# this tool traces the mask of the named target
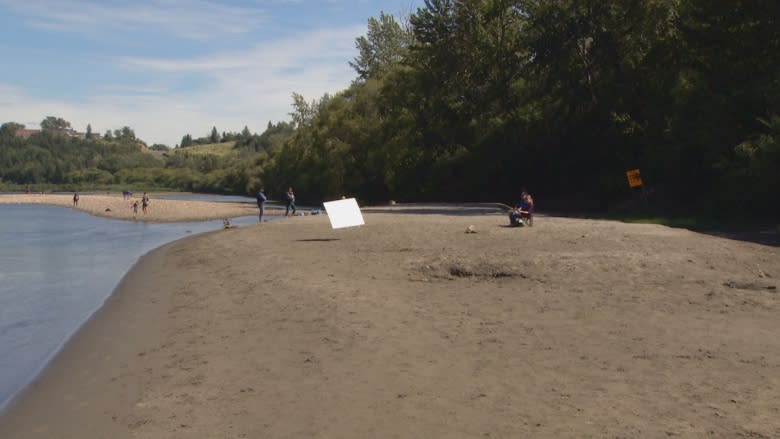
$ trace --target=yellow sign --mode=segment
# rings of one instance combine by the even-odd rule
[[[640,174],[640,169],[634,169],[626,172],[627,180],[628,178],[628,183],[631,188],[637,187],[641,187],[643,184]]]

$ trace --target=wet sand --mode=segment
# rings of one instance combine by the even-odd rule
[[[171,243],[142,258],[104,308],[75,337],[40,378],[0,419],[1,438],[425,438],[780,437],[780,345],[777,340],[780,293],[779,248],[726,239],[655,225],[633,225],[607,221],[538,217],[533,228],[507,228],[504,214],[461,215],[369,213],[364,227],[333,231],[326,216],[296,218],[204,234]],[[463,233],[470,224],[478,233]]]

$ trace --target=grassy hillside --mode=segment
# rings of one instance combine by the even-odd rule
[[[169,154],[185,153],[184,152],[196,155],[212,154],[221,157],[231,153],[236,142],[232,141],[231,142],[197,145],[181,148],[174,148]]]

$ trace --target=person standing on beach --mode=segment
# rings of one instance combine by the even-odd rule
[[[146,192],[145,191],[142,197],[142,206],[143,214],[146,215],[147,213],[149,202],[149,198]]]
[[[138,208],[138,202],[139,201],[135,200],[132,206],[133,212],[133,219],[135,219],[137,218]]]
[[[78,206],[79,198],[80,198],[78,192],[74,192],[73,199],[73,207],[77,207]]]
[[[261,187],[258,191],[256,198],[257,200],[257,204],[259,211],[259,223],[262,223],[264,212],[264,205],[267,200],[267,196],[266,195],[263,187]]]
[[[292,216],[295,216],[296,211],[295,198],[294,192],[292,187],[289,187],[286,196],[286,206],[285,217],[289,216],[291,209],[292,211]]]

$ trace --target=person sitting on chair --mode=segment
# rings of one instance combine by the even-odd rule
[[[532,197],[530,194],[526,194],[525,199],[525,205],[521,207],[520,212],[519,210],[521,220],[523,220],[529,227],[533,226],[533,220],[534,202]]]
[[[521,199],[509,213],[510,226],[521,226],[520,222],[522,218],[521,215],[521,211],[523,211],[526,206],[526,198],[528,194],[524,191],[521,195]]]

